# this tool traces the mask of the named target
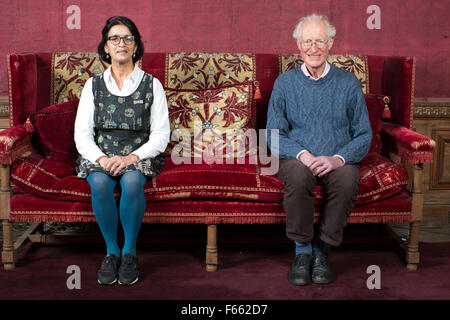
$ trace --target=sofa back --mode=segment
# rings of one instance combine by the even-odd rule
[[[261,99],[255,100],[256,112],[253,120],[256,128],[265,128],[267,109],[274,82],[278,75],[300,64],[301,60],[298,54],[219,53],[190,53],[180,52],[178,53],[146,53],[138,64],[145,71],[157,77],[166,88],[189,89],[200,89],[211,88],[248,81],[252,81],[258,86],[261,93]],[[99,59],[97,53],[87,52],[58,53],[8,54],[8,64],[10,111],[10,125],[24,123],[29,115],[50,105],[79,98],[83,86],[88,78],[106,69],[108,65]],[[412,123],[414,95],[414,81],[415,59],[406,57],[389,57],[358,55],[333,55],[329,57],[330,63],[354,73],[360,81],[364,93],[376,93],[391,96],[391,105],[392,121],[410,128]]]

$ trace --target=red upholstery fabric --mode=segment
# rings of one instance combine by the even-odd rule
[[[382,125],[382,135],[385,142],[386,149],[402,157],[409,162],[414,164],[416,163],[433,162],[433,152],[435,145],[435,141],[432,139],[397,124],[384,122]]]
[[[143,222],[148,223],[201,223],[205,224],[228,223],[285,223],[285,213],[281,203],[234,201],[176,200],[174,201],[159,201],[148,204]],[[10,221],[27,222],[47,221],[64,222],[94,222],[95,219],[90,202],[59,201],[39,198],[28,194],[15,194],[11,200],[11,214]],[[411,204],[410,195],[405,189],[382,202],[374,202],[363,205],[356,205],[348,218],[346,223],[387,223],[391,222],[399,223],[412,221],[411,214]],[[317,223],[320,213],[316,206],[315,221]]]
[[[75,174],[74,167],[64,162],[45,158],[40,155],[35,154],[25,158],[18,158],[13,164],[11,170],[11,179],[13,183],[17,185],[23,190],[40,197],[59,200],[84,201],[90,201],[90,188],[86,180],[77,178]]]
[[[360,169],[360,189],[356,203],[357,204],[363,204],[381,200],[389,197],[401,191],[408,182],[408,175],[404,167],[400,164],[394,163],[377,153],[373,152],[367,155],[362,161]]]
[[[385,105],[383,101],[383,95],[373,94],[365,94],[365,100],[369,115],[369,118],[371,125],[373,135],[369,152],[376,152],[381,153],[382,148],[381,133],[381,123],[384,109]]]
[[[195,198],[200,199],[237,199],[253,201],[278,202],[282,201],[284,189],[283,183],[273,176],[261,175],[260,166],[251,164],[235,164],[231,165],[225,164],[188,164],[174,165],[169,158],[162,172],[153,180],[151,189],[147,190],[150,194],[150,199],[155,201]]]
[[[35,145],[38,149],[46,158],[68,162],[73,165],[78,155],[74,140],[74,125],[79,99],[70,101],[50,106],[30,115],[29,119],[35,129],[35,133],[33,137]]]
[[[22,125],[18,125],[4,130],[1,132],[0,141],[0,164],[9,164],[14,161],[18,157],[25,156],[32,153],[33,149],[31,142],[31,135],[24,129]]]

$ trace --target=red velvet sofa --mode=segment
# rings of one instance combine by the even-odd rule
[[[29,53],[7,55],[10,109],[10,128],[0,132],[0,217],[3,227],[3,244],[2,259],[5,269],[13,269],[17,251],[27,238],[37,241],[44,236],[34,234],[41,222],[95,222],[90,202],[90,188],[85,180],[77,178],[74,170],[77,153],[73,139],[73,129],[77,106],[82,87],[87,79],[107,67],[95,53]],[[410,222],[409,239],[401,243],[405,250],[405,258],[409,269],[416,269],[419,262],[418,232],[422,215],[423,196],[420,189],[424,161],[431,163],[434,141],[411,130],[414,104],[415,59],[410,57],[393,57],[352,55],[332,55],[329,62],[354,73],[359,79],[365,94],[374,135],[370,151],[361,164],[361,187],[355,207],[348,219],[348,223],[375,223]],[[193,161],[189,164],[176,164],[169,155],[182,142],[173,141],[168,146],[166,164],[162,173],[144,186],[148,204],[143,223],[198,223],[207,225],[206,269],[214,272],[217,268],[217,225],[225,223],[244,224],[269,224],[285,222],[285,214],[282,207],[283,185],[273,174],[263,174],[269,165],[263,162],[254,149],[248,148],[241,154],[232,153],[233,164],[208,162],[205,151],[202,161]],[[145,71],[157,77],[166,89],[172,130],[194,130],[194,118],[213,132],[221,134],[221,129],[264,129],[267,109],[274,81],[279,74],[301,63],[298,55],[211,53],[145,53],[139,64]],[[33,222],[29,230],[14,244],[12,233],[12,222]],[[188,157],[195,156],[195,151],[220,150],[211,148],[219,139],[194,145]],[[316,188],[316,222],[320,213],[322,194],[320,188]],[[258,152],[264,144],[260,140]],[[395,155],[395,162],[388,158]]]

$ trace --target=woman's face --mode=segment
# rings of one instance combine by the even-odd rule
[[[127,26],[119,24],[112,27],[109,31],[107,38],[114,36],[118,36],[122,38],[118,44],[113,44],[111,40],[107,40],[104,48],[105,52],[109,54],[111,58],[111,62],[114,63],[124,64],[132,61],[132,57],[137,48],[135,41],[131,41],[129,44],[125,43],[124,37],[128,36],[132,36],[132,34]]]

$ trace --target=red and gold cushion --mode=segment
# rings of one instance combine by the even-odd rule
[[[172,151],[181,157],[214,158],[220,159],[244,157],[250,153],[245,131],[252,127],[252,120],[254,116],[253,89],[253,82],[246,82],[235,85],[217,88],[199,90],[181,89],[165,89],[168,105],[171,130],[179,142],[172,145]]]
[[[29,120],[34,129],[33,142],[39,151],[48,159],[66,161],[73,165],[78,155],[74,140],[74,124],[79,100],[73,100],[47,107],[29,116]]]
[[[284,194],[284,184],[275,177],[261,174],[261,168],[259,165],[245,164],[235,164],[231,165],[223,164],[186,164],[176,165],[169,159],[166,160],[164,169],[156,178],[152,180],[151,188],[146,190],[149,194],[148,199],[156,201],[166,200],[197,199],[229,199],[269,202],[281,202]]]
[[[353,73],[357,78],[360,81],[363,93],[369,93],[369,82],[368,59],[366,55],[343,55],[338,54],[334,55],[328,55],[328,62],[333,65],[337,67],[348,71]],[[288,55],[279,55],[279,70],[280,74],[292,69],[302,64],[303,60],[301,59],[300,54],[290,54]]]
[[[408,182],[408,175],[406,170],[400,163],[395,163],[375,152],[371,152],[362,160],[360,168],[360,188],[356,204],[360,205],[376,201],[390,197],[401,191]]]
[[[40,155],[34,154],[28,157],[15,159],[11,169],[11,181],[22,190],[26,192],[43,198],[59,200],[84,201],[91,201],[90,188],[86,180],[77,178],[75,172],[74,167],[65,162],[45,158]]]
[[[168,158],[162,172],[155,179],[145,184],[144,189],[147,201],[177,200],[190,198],[224,200],[244,200],[268,202],[281,202],[283,195],[283,184],[273,176],[261,175],[261,166],[248,164],[220,165],[195,164],[177,165]],[[44,198],[58,200],[83,201],[91,201],[90,187],[85,179],[76,178],[74,167],[65,162],[46,159],[40,155],[35,154],[25,158],[19,158],[13,164],[11,174],[12,182],[25,192]],[[115,197],[119,196],[119,190],[116,186]]]

